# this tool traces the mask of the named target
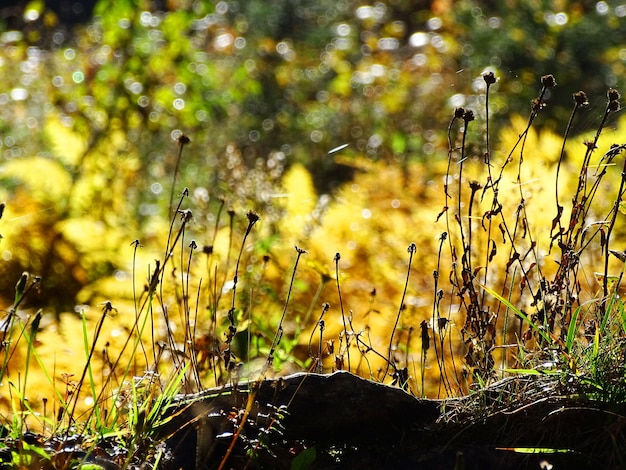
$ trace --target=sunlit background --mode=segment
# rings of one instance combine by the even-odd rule
[[[171,311],[171,329],[185,321],[181,279],[190,279],[189,298],[198,347],[224,342],[235,267],[250,209],[261,216],[243,250],[237,306],[238,358],[247,363],[250,377],[265,360],[287,298],[297,247],[307,251],[299,263],[286,312],[285,331],[274,365],[278,374],[308,369],[319,343],[318,320],[325,302],[330,303],[322,345],[325,372],[349,366],[341,351],[346,317],[352,322],[350,329],[384,357],[360,354],[352,342],[350,370],[380,379],[396,315],[402,312],[393,345],[395,361],[406,365],[415,392],[437,397],[443,393],[434,349],[426,354],[426,382],[422,390],[419,364],[424,352],[419,325],[433,318],[434,278],[443,223],[434,224],[445,203],[444,180],[448,159],[448,126],[456,107],[472,109],[477,117],[468,134],[468,153],[475,164],[484,152],[486,121],[484,72],[493,71],[498,78],[489,95],[489,132],[495,160],[502,162],[524,126],[543,74],[554,74],[558,85],[546,94],[547,107],[535,121],[542,132],[525,148],[530,167],[528,197],[538,202],[534,210],[538,226],[548,226],[554,215],[539,202],[553,195],[554,181],[545,179],[558,158],[575,91],[585,90],[592,105],[574,122],[573,133],[588,132],[600,123],[609,87],[621,88],[626,69],[626,5],[619,2],[509,1],[494,2],[397,0],[368,3],[350,0],[132,1],[98,0],[93,6],[87,2],[17,2],[0,8],[0,195],[7,205],[0,223],[0,296],[7,312],[14,300],[16,283],[24,270],[41,278],[41,285],[19,306],[20,319],[26,324],[36,311],[44,313],[38,342],[58,389],[69,388],[84,367],[85,349],[80,314],[86,315],[90,339],[107,299],[117,309],[115,318],[106,318],[98,359],[104,366],[132,329],[137,301],[166,247],[172,212],[186,187],[189,191],[180,208],[192,211],[182,255],[178,250],[167,269],[159,302]],[[438,309],[450,321],[446,360],[460,369],[448,393],[467,391],[469,372],[461,373],[464,346],[459,333],[465,318],[453,298],[446,297]],[[24,350],[12,356],[8,374],[17,381]],[[418,246],[402,308],[411,242]],[[149,353],[136,360],[134,373],[140,375],[150,366]],[[31,404],[51,395],[48,383],[32,393]],[[587,288],[591,297],[599,287],[590,268]],[[11,394],[4,383],[0,404],[8,406]],[[572,154],[570,182],[577,176],[577,156]],[[215,384],[214,371],[207,369],[205,386]],[[182,134],[190,139],[178,159]],[[447,258],[440,277],[447,278],[451,261]],[[617,114],[608,121],[609,130],[617,129]],[[602,140],[605,149],[621,134]],[[163,325],[153,333],[162,340]],[[468,174],[481,175],[478,165]],[[198,249],[187,248],[193,238]]]

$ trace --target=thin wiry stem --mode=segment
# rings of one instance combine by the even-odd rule
[[[443,245],[448,236],[447,232],[443,232],[439,239],[439,247],[437,259],[437,268],[433,274],[434,280],[433,300],[432,309],[432,325],[436,325],[439,321],[440,313],[439,307],[441,298],[444,292],[439,290],[439,280],[441,269],[441,258]],[[442,372],[443,362],[443,358],[440,359],[440,355],[437,346],[436,342],[434,342],[435,348],[435,353],[440,373]]]
[[[106,301],[103,307],[102,314],[96,328],[91,346],[88,352],[88,356],[80,378],[77,384],[75,392],[75,398],[72,410],[69,415],[70,425],[73,420],[77,404],[80,398],[80,391],[85,379],[87,373],[90,369],[91,365],[91,360],[96,347],[96,345],[101,333],[105,318],[116,309],[112,305],[110,301]],[[95,402],[92,412],[98,412],[98,401],[101,397],[98,397]],[[85,431],[89,423],[90,419],[87,419],[84,424],[83,432],[79,434],[84,434]],[[68,427],[66,437],[69,436],[69,432],[73,429],[71,425]],[[84,341],[87,341],[86,336]]]
[[[600,318],[603,318],[606,311],[606,302],[609,296],[608,280],[609,276],[608,272],[609,248],[609,243],[612,232],[614,228],[619,211],[619,206],[622,202],[622,198],[624,197],[626,181],[625,182],[626,174],[626,161],[625,159],[619,190],[615,199],[610,222],[607,229],[605,250],[604,263],[603,292],[603,300],[600,306]]]
[[[610,113],[619,109],[619,103],[615,100],[608,100],[601,122],[597,129],[593,140],[586,143],[586,151],[579,175],[578,185],[574,196],[572,200],[572,210],[567,238],[565,244],[570,247],[576,245],[581,231],[579,221],[584,220],[585,208],[585,202],[588,198],[586,197],[587,174],[590,160],[593,152],[597,148],[597,144],[608,119]],[[578,226],[577,230],[574,229]]]
[[[132,326],[131,331],[128,337],[132,336],[134,329],[139,329],[139,325],[140,313],[138,306],[138,300],[136,290],[136,264],[137,250],[142,246],[137,238],[131,244],[133,247],[132,270],[132,282],[133,298],[133,302],[135,313],[135,320]],[[144,358],[146,364],[149,364],[148,355],[146,349],[139,335],[139,341],[140,345]]]
[[[246,241],[253,227],[259,219],[259,216],[250,210],[247,214],[248,224],[244,235],[235,266],[235,273],[233,279],[232,297],[231,306],[228,312],[229,327],[226,336],[226,343],[227,347],[224,353],[224,363],[228,371],[231,368],[233,355],[230,349],[230,345],[237,331],[237,325],[234,317],[235,311],[235,304],[238,281],[238,277],[240,265]]]
[[[338,266],[340,258],[341,258],[340,253],[336,253],[335,258],[334,256],[335,266],[336,282],[339,300],[342,319],[344,329],[343,333],[346,340],[346,347],[348,366],[348,371],[351,371],[350,352],[349,348],[350,344],[350,337],[348,334],[343,302],[340,286],[339,275],[339,270]]]
[[[314,368],[316,372],[321,373],[322,371],[322,350],[323,332],[325,324],[323,318],[325,314],[330,308],[330,304],[325,302],[322,306],[322,310],[320,315],[311,333],[308,346],[309,357],[314,360]],[[320,337],[317,357],[314,357],[312,350],[312,345],[313,337],[319,325],[320,331]]]
[[[407,250],[409,254],[409,258],[407,270],[407,274],[405,279],[405,283],[401,299],[400,304],[393,328],[390,336],[390,340],[388,350],[387,366],[384,374],[383,379],[384,380],[388,373],[390,365],[393,361],[392,355],[393,345],[393,340],[399,321],[401,314],[405,307],[405,303],[404,302],[408,288],[412,264],[413,257],[416,252],[417,248],[415,243],[411,243]]]
[[[493,72],[488,72],[483,75],[483,79],[486,85],[485,100],[485,149],[484,160],[486,165],[487,165],[489,177],[489,182],[493,181],[492,180],[491,171],[490,154],[491,152],[489,138],[490,140],[489,125],[489,95],[490,88],[497,80]]]
[[[292,292],[299,261],[302,255],[306,253],[306,251],[297,247],[295,247],[297,254],[296,261],[295,261],[290,282],[281,317],[266,361],[266,370],[270,368],[273,362],[275,350],[279,345],[283,335],[284,331],[282,326],[286,315]]]
[[[174,172],[170,194],[170,198],[168,208],[168,216],[173,217],[172,209],[175,190],[181,159],[182,161],[182,153],[183,149],[186,144],[190,143],[190,139],[182,133],[177,140],[179,148],[176,160]]]
[[[551,242],[550,249],[554,240],[558,236],[559,240],[561,239],[563,232],[563,227],[561,222],[561,218],[563,211],[563,206],[560,205],[559,194],[559,180],[561,167],[565,154],[565,148],[569,133],[572,128],[574,118],[580,108],[588,106],[588,102],[585,92],[579,91],[573,95],[575,103],[574,107],[570,115],[568,123],[564,132],[562,145],[557,165],[555,187],[555,198],[557,209],[557,214],[553,220],[550,235]],[[558,225],[558,235],[554,236],[554,230]]]

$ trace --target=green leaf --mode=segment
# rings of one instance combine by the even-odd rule
[[[498,450],[512,451],[513,452],[527,454],[545,454],[566,453],[574,453],[574,451],[569,449],[542,448],[541,447],[535,448],[513,447],[515,448],[495,448]]]
[[[39,456],[42,460],[50,460],[50,456],[41,446],[32,444],[24,443],[23,441],[22,446],[22,450],[24,453],[28,453]]]
[[[512,369],[506,368],[502,370],[505,372],[516,375],[554,375],[558,373],[558,371],[554,370],[529,369]]]
[[[401,154],[405,152],[407,147],[407,140],[406,135],[402,133],[397,132],[392,135],[391,145],[392,149],[395,154]]]
[[[570,352],[573,346],[576,335],[577,329],[577,321],[579,314],[581,310],[581,306],[579,306],[574,312],[571,317],[570,322],[567,333],[566,342],[566,351]]]
[[[24,295],[29,275],[28,272],[24,272],[21,276],[17,283],[15,287],[15,293],[14,306],[19,305]]]
[[[524,321],[528,323],[532,329],[540,335],[546,342],[550,343],[552,342],[550,336],[531,321],[521,310],[516,307],[509,301],[491,289],[485,286],[481,285],[479,286],[505,305],[509,309],[513,312]]]
[[[292,461],[290,469],[293,470],[308,470],[312,465],[316,458],[316,447],[311,447],[306,449],[296,456]]]

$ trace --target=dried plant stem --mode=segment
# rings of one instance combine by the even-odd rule
[[[615,199],[613,207],[610,221],[607,228],[606,239],[607,241],[604,247],[605,254],[604,259],[603,295],[603,299],[600,305],[600,318],[604,318],[606,311],[606,304],[609,298],[609,292],[608,281],[609,275],[608,271],[609,253],[609,242],[616,222],[617,216],[619,213],[619,206],[622,202],[624,196],[626,192],[626,161],[625,159],[622,171],[622,176],[617,196]]]
[[[237,331],[237,326],[234,315],[235,313],[235,305],[238,281],[239,268],[247,239],[251,232],[253,227],[259,219],[259,216],[250,210],[247,214],[248,221],[248,225],[244,234],[235,267],[235,273],[233,277],[233,282],[231,306],[228,312],[228,316],[229,324],[225,342],[226,348],[224,351],[224,364],[227,371],[230,371],[233,366],[232,360],[234,357],[230,349],[230,346]]]
[[[183,149],[186,144],[190,143],[190,139],[185,135],[181,134],[177,139],[178,147],[178,152],[175,164],[174,174],[172,180],[172,184],[170,192],[170,198],[168,208],[168,216],[173,217],[172,209],[175,190],[176,183],[178,178],[178,174],[181,160],[182,160],[182,153]]]
[[[68,427],[66,437],[68,436],[72,428],[71,423],[73,420],[77,404],[80,398],[80,391],[84,382],[87,372],[91,373],[91,359],[96,348],[96,344],[99,338],[105,318],[116,309],[112,305],[110,301],[106,301],[103,307],[102,314],[96,328],[92,342],[91,347],[88,347],[87,342],[87,333],[85,328],[84,335],[85,346],[88,350],[88,356],[80,378],[77,384],[75,392],[75,399],[72,406],[72,410],[69,415],[70,425]],[[99,410],[98,401],[100,397],[95,397],[95,391],[93,391],[95,400],[93,411],[99,416]],[[84,424],[83,431],[80,433],[83,434],[89,424],[90,419],[86,419]],[[93,387],[94,382],[93,376],[90,381]],[[85,327],[85,321],[83,315],[83,324]]]
[[[574,118],[581,107],[588,106],[587,96],[581,91],[574,94],[574,98],[575,104],[569,118],[568,123],[564,132],[562,145],[557,165],[555,187],[555,198],[557,209],[557,214],[553,220],[550,235],[551,242],[550,247],[551,249],[554,239],[558,237],[560,241],[564,230],[561,222],[561,218],[564,208],[561,206],[559,198],[559,184],[560,172],[565,153],[565,148],[567,140],[573,124]],[[558,225],[558,230],[557,235],[554,235],[554,230]]]
[[[218,470],[222,470],[224,469],[228,459],[233,451],[236,443],[244,428],[247,423],[249,414],[252,410],[255,400],[256,395],[258,388],[258,383],[253,383],[250,388],[250,390],[246,402],[246,406],[240,420],[239,424],[235,433],[226,452],[221,460]]]
[[[447,232],[443,232],[439,239],[439,245],[437,261],[437,269],[433,272],[434,283],[432,313],[432,322],[433,328],[437,325],[440,317],[440,302],[443,297],[443,290],[440,290],[439,285],[439,280],[441,268],[441,258],[444,244],[447,238]],[[436,342],[434,342],[435,346],[435,353],[440,373],[442,375],[443,360],[438,351]],[[428,334],[427,329],[425,334],[423,330],[421,335]],[[423,324],[421,328],[427,327],[427,324]],[[433,334],[433,340],[434,338],[434,332]]]
[[[330,308],[330,304],[326,303],[322,303],[322,310],[320,315],[311,333],[308,346],[309,357],[314,360],[314,367],[316,372],[321,373],[322,371],[322,355],[323,333],[325,326],[323,318],[325,314]],[[319,344],[317,356],[318,357],[314,357],[312,350],[312,343],[315,332],[319,326],[320,332]]]
[[[394,362],[392,357],[393,349],[393,340],[399,321],[402,312],[405,308],[405,304],[404,302],[408,288],[412,264],[412,260],[417,249],[415,243],[411,243],[407,250],[409,254],[409,258],[406,277],[403,292],[393,328],[391,332],[388,350],[387,364],[386,368],[385,373],[382,380],[384,380],[388,373],[390,365]]]
[[[292,292],[298,265],[301,257],[306,251],[295,246],[295,249],[297,253],[287,294],[278,327],[271,345],[269,353],[266,362],[264,372],[270,368],[273,363],[275,350],[279,345],[283,335],[284,331],[282,326],[286,315],[290,299]]]
[[[340,287],[339,274],[339,270],[338,266],[340,258],[341,258],[340,253],[336,253],[334,258],[335,266],[335,275],[337,288],[342,320],[344,329],[343,334],[345,338],[346,344],[346,348],[348,367],[348,371],[352,370],[351,369],[350,352],[350,337],[348,333],[342,296]]]

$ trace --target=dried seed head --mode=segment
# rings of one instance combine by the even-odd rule
[[[190,210],[178,210],[179,215],[180,213],[181,219],[181,220],[185,222],[189,222],[192,218],[192,211]]]
[[[620,107],[620,105],[618,101],[609,101],[607,108],[609,111],[614,112],[619,111]]]
[[[15,287],[16,295],[16,299],[21,298],[24,293],[29,276],[29,272],[23,272]]]
[[[544,102],[538,98],[534,98],[531,102],[531,108],[533,112],[538,112],[540,111],[546,106]]]
[[[598,148],[593,141],[587,141],[587,140],[582,143],[588,148],[588,150],[592,151]]]
[[[117,309],[112,305],[111,301],[107,300],[101,305],[103,305],[103,309],[102,310],[105,315],[111,314],[113,311],[117,311]]]
[[[248,220],[251,225],[255,223],[260,219],[259,215],[253,212],[254,211],[249,211],[247,214],[247,216]]]
[[[463,107],[457,107],[454,112],[454,117],[455,119],[459,119],[463,118],[465,111]]]
[[[482,185],[477,181],[473,181],[475,180],[471,181],[470,181],[469,185],[471,190],[475,192],[476,191],[480,190],[482,187]]]
[[[573,98],[576,104],[580,106],[588,106],[589,104],[586,93],[582,91],[579,91],[573,94]]]
[[[551,88],[556,86],[557,84],[555,78],[552,74],[548,74],[541,77],[541,83],[543,87],[547,88]]]
[[[608,100],[611,101],[617,101],[620,99],[620,95],[618,91],[616,89],[612,88],[610,88],[607,93]]]
[[[497,79],[494,73],[495,72],[490,71],[483,74],[483,78],[488,87],[489,86],[495,83],[496,83]]]
[[[474,120],[475,118],[474,114],[472,110],[468,110],[463,114],[463,118],[466,123]]]
[[[189,143],[190,143],[190,138],[183,134],[181,134],[178,138],[177,140],[180,145],[183,146]]]

